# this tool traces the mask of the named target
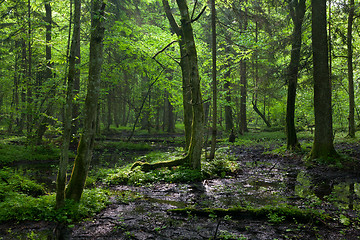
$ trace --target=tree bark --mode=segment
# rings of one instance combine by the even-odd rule
[[[80,45],[79,39],[80,31],[81,2],[82,0],[74,0],[74,22],[73,33],[69,58],[69,69],[67,77],[67,91],[66,102],[64,106],[63,134],[61,153],[57,178],[56,208],[59,208],[63,206],[66,198],[65,193],[66,179],[66,173],[68,162],[69,156],[69,148],[71,139],[72,117],[73,110],[74,88],[74,81],[76,73],[79,70],[76,66],[76,53],[77,45]]]
[[[215,0],[211,0],[211,18],[212,40],[212,77],[213,99],[213,105],[212,126],[212,136],[210,152],[209,159],[214,159],[215,155],[216,142],[217,132],[217,82],[216,75],[217,71],[216,66],[216,48],[217,50],[216,43],[216,15]]]
[[[241,60],[240,65],[240,112],[240,133],[243,134],[244,132],[248,132],[247,121],[247,109],[246,111],[247,105],[247,65],[246,60]]]
[[[104,27],[104,20],[105,5],[104,0],[93,0],[92,7],[91,27],[90,48],[89,76],[88,79],[87,94],[85,99],[84,114],[84,128],[80,140],[71,177],[68,185],[66,189],[66,198],[78,201],[80,200],[85,184],[92,156],[92,151],[94,144],[96,131],[98,107],[98,102],[100,91],[101,70],[103,59],[103,41],[105,28]]]
[[[176,0],[180,13],[180,17],[181,27],[178,26],[171,12],[171,10],[167,0],[163,0],[163,4],[166,14],[172,28],[179,38],[180,52],[181,58],[180,65],[182,70],[183,84],[184,110],[186,145],[188,146],[186,159],[193,169],[201,169],[201,160],[200,162],[203,140],[203,128],[204,118],[200,85],[200,78],[198,68],[197,55],[192,26],[192,20],[190,17],[186,0]],[[189,126],[191,122],[191,132],[189,132]],[[192,120],[189,120],[191,115]]]
[[[182,73],[182,88],[184,115],[185,140],[185,151],[188,151],[190,144],[191,140],[191,136],[192,120],[193,119],[192,112],[191,94],[190,71],[191,73],[190,65],[186,57],[187,52],[186,47],[186,42],[184,38],[183,33],[181,29],[176,22],[173,16],[169,5],[168,0],[162,0],[166,15],[169,21],[172,31],[177,35],[179,39],[180,55],[181,56],[180,65]]]
[[[331,84],[329,75],[328,52],[327,38],[326,21],[326,0],[312,0],[312,38],[313,60],[314,70],[313,68],[314,88],[314,100],[315,122],[315,133],[313,146],[310,155],[310,159],[322,158],[327,159],[332,156],[337,156],[333,143],[332,109],[331,102]]]
[[[287,79],[288,85],[287,103],[286,120],[287,148],[293,150],[300,149],[300,145],[298,141],[295,126],[295,111],[296,93],[300,60],[300,55],[302,39],[302,24],[304,16],[306,9],[305,0],[300,0],[298,1],[292,1],[290,4],[290,13],[294,26],[292,40],[292,46],[291,57],[288,69]]]
[[[349,105],[349,114],[348,119],[349,123],[348,128],[348,133],[351,138],[355,138],[355,108],[354,87],[353,66],[353,53],[352,38],[353,40],[352,32],[354,16],[354,0],[349,0],[349,12],[348,19],[347,40],[347,57],[348,73]]]

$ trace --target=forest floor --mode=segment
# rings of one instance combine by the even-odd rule
[[[191,183],[168,183],[160,182],[142,185],[121,185],[99,186],[109,188],[113,194],[109,206],[91,219],[69,226],[64,226],[47,222],[9,222],[0,225],[0,239],[136,239],[140,240],[153,239],[288,239],[360,239],[360,143],[336,143],[336,150],[353,158],[352,166],[335,167],[323,166],[309,167],[303,162],[304,154],[285,153],[279,154],[272,150],[279,147],[261,144],[248,146],[235,145],[221,146],[226,155],[231,155],[238,170],[224,176]],[[260,208],[271,209],[264,217],[240,212],[236,215],[223,215],[215,213],[199,214],[189,209],[226,209],[238,207],[252,209]],[[320,217],[301,218],[289,217],[281,209],[290,207],[318,212]],[[152,151],[158,150],[171,152],[177,145],[173,140],[157,141],[155,136],[145,141],[152,142]],[[148,152],[132,152],[127,156],[144,154]],[[169,210],[182,208],[185,211],[177,213]],[[95,164],[99,155],[95,153],[94,158]],[[111,136],[111,141],[116,141],[116,136]],[[137,137],[139,142],[145,139]],[[134,161],[130,156],[128,162]]]

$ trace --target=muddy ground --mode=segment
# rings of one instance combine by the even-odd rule
[[[360,162],[360,144],[341,144],[336,146],[337,150],[346,153],[356,160],[354,164],[349,170],[335,170],[328,168],[311,168],[304,165],[301,154],[278,155],[266,153],[269,149],[259,146],[248,147],[230,146],[224,146],[227,153],[234,156],[234,164],[239,165],[241,170],[226,177],[206,180],[189,184],[165,183],[158,183],[145,186],[131,186],[123,185],[109,186],[114,194],[108,207],[93,218],[71,226],[62,226],[54,223],[40,222],[34,222],[8,223],[0,225],[0,239],[136,239],[140,240],[155,239],[265,239],[360,239],[360,172],[358,167]],[[200,209],[208,207],[221,208],[227,208],[239,206],[246,207],[280,206],[283,204],[293,205],[300,209],[317,209],[332,217],[325,220],[314,219],[303,222],[293,220],[283,219],[281,215],[273,214],[260,219],[246,216],[225,217],[219,217],[213,214],[199,216],[190,213],[180,214],[170,213],[169,209],[192,207]],[[165,148],[163,142],[154,143],[154,147]],[[132,201],[124,201],[124,195],[131,196]]]

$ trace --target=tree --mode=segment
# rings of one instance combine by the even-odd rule
[[[287,78],[288,89],[287,100],[286,123],[287,144],[287,148],[294,150],[301,148],[297,138],[295,126],[295,109],[296,93],[300,60],[300,56],[302,40],[302,25],[305,12],[306,8],[305,0],[300,0],[298,1],[291,1],[289,4],[290,11],[290,15],[294,25],[293,33],[292,38],[292,43],[291,58],[288,69]]]
[[[56,206],[59,208],[64,205],[65,197],[66,176],[66,172],[69,158],[68,154],[71,137],[72,119],[73,109],[74,87],[74,80],[76,75],[79,70],[76,65],[76,56],[77,50],[80,45],[80,27],[81,5],[81,0],[74,0],[74,23],[69,60],[69,69],[67,77],[67,87],[66,102],[64,106],[63,134],[61,152],[59,167],[57,178],[57,185]]]
[[[91,28],[89,73],[87,91],[84,109],[84,125],[78,147],[73,169],[69,183],[66,189],[66,199],[71,199],[76,201],[80,200],[85,184],[92,156],[92,150],[94,145],[96,129],[96,122],[98,111],[98,101],[100,93],[100,88],[101,70],[103,59],[103,41],[105,28],[104,27],[104,20],[105,4],[103,0],[93,0],[92,7]]]
[[[348,82],[349,102],[348,131],[348,135],[353,138],[355,137],[355,107],[354,86],[353,65],[353,50],[352,41],[353,37],[352,34],[354,15],[354,0],[349,0],[349,13],[348,18],[347,39],[347,55],[348,77]]]
[[[315,127],[314,143],[310,155],[310,159],[322,158],[327,159],[333,156],[337,156],[333,143],[332,109],[331,102],[331,84],[329,76],[328,53],[326,22],[326,0],[312,0],[312,38],[313,60],[314,97]]]
[[[186,0],[176,0],[180,13],[180,20],[181,24],[179,28],[172,14],[167,0],[163,0],[163,5],[168,19],[173,30],[179,37],[179,43],[181,55],[180,65],[182,70],[184,99],[184,118],[188,118],[192,115],[190,141],[188,148],[187,157],[186,157],[190,164],[195,169],[201,169],[201,164],[200,159],[201,157],[203,133],[203,110],[200,86],[200,79],[198,65],[197,55],[192,26],[192,22],[199,18],[200,14],[195,20],[190,17]],[[185,120],[185,125],[188,125],[187,120]],[[188,126],[185,126],[185,131],[187,131]],[[191,108],[187,107],[190,103]],[[191,97],[189,98],[189,92]]]
[[[213,101],[213,105],[212,126],[212,134],[211,147],[210,152],[209,159],[214,159],[215,155],[216,142],[217,130],[217,85],[216,72],[217,74],[216,65],[216,48],[217,50],[216,41],[216,13],[215,0],[211,0],[211,18],[212,40],[212,79],[213,97],[212,95]]]

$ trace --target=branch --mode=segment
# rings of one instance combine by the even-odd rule
[[[204,12],[207,6],[205,6],[200,13],[196,18],[191,20],[191,23],[197,21],[201,16]]]
[[[196,6],[198,2],[198,0],[196,0],[194,4],[194,7],[192,13],[191,18],[192,20],[195,12]]]
[[[164,51],[174,43],[179,41],[175,40],[173,41],[167,45],[161,50],[155,54],[152,58],[155,59],[157,55],[158,55]]]
[[[171,12],[170,6],[169,5],[168,0],[162,0],[163,6],[167,17],[169,21],[170,25],[172,29],[177,35],[177,36],[181,36],[181,32],[180,28],[176,22]]]

